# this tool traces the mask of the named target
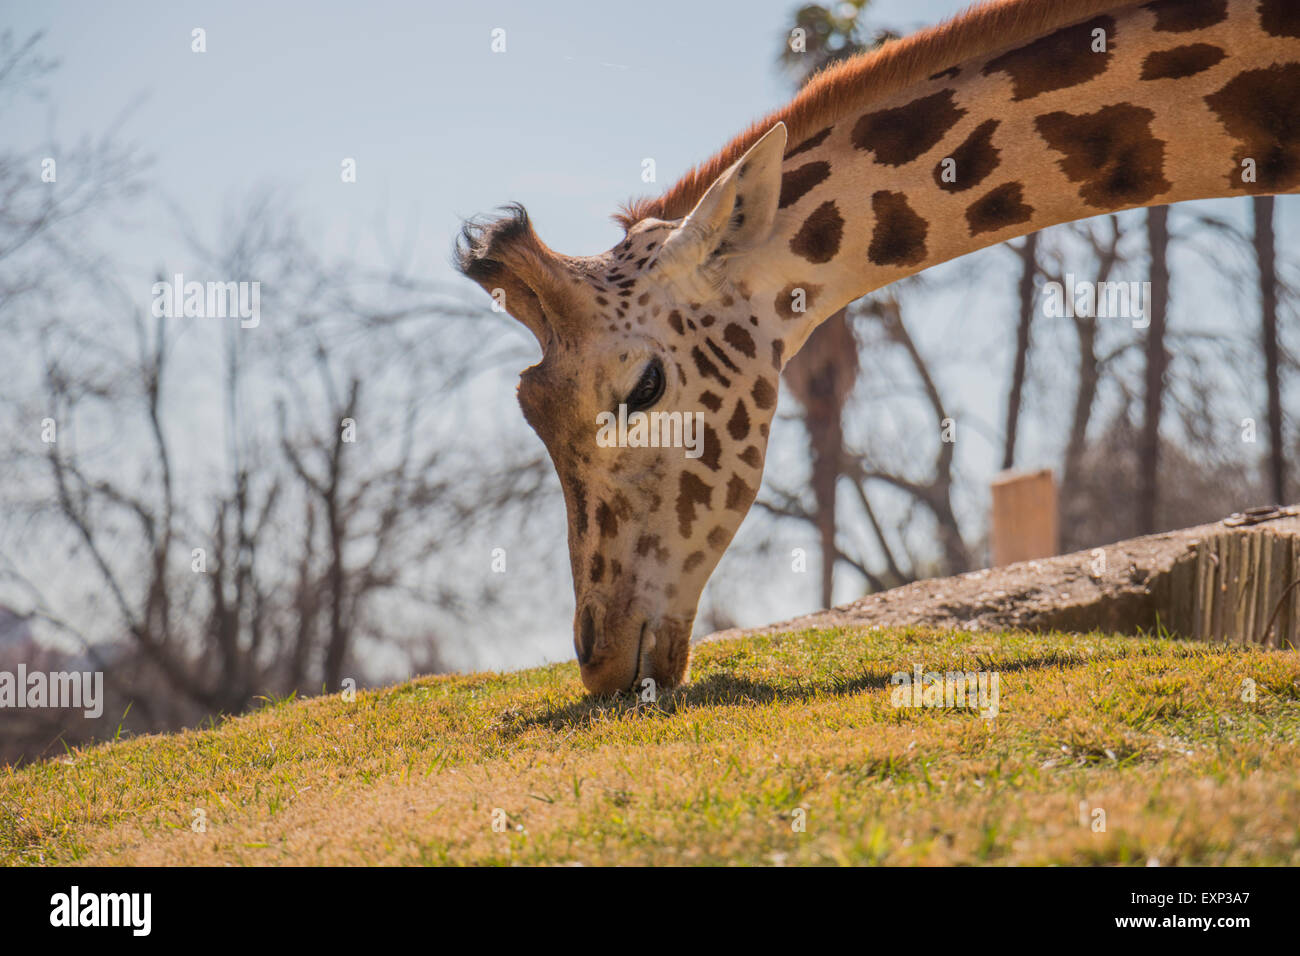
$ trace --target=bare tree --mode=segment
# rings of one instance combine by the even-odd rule
[[[860,488],[869,483],[883,483],[910,496],[929,513],[935,523],[945,574],[961,573],[970,567],[970,554],[956,516],[953,499],[956,478],[953,465],[956,445],[945,433],[955,420],[943,399],[939,385],[906,326],[900,301],[896,295],[886,295],[863,300],[861,312],[864,318],[878,323],[888,339],[901,349],[912,369],[931,412],[938,439],[928,479],[918,479],[884,466],[867,454],[859,453],[852,455],[846,469]]]
[[[840,310],[812,333],[803,347],[784,369],[786,385],[802,407],[802,419],[808,436],[815,510],[814,520],[821,544],[821,599],[823,608],[832,606],[833,574],[838,552],[836,541],[836,493],[843,466],[843,416],[845,404],[853,390],[858,372],[858,348],[844,310]]]
[[[489,334],[494,319],[441,285],[318,261],[285,210],[254,196],[225,241],[209,248],[190,238],[198,264],[223,280],[264,282],[263,325],[246,329],[234,320],[186,319],[152,307],[125,281],[97,272],[90,280],[100,311],[92,324],[81,313],[0,311],[4,336],[39,361],[39,380],[0,383],[0,424],[17,451],[7,462],[17,480],[4,490],[5,515],[22,524],[13,540],[41,541],[42,550],[0,548],[0,601],[26,606],[25,616],[73,637],[112,664],[105,671],[136,674],[124,693],[150,716],[148,730],[186,725],[208,714],[239,712],[259,697],[338,688],[345,676],[369,681],[363,646],[406,654],[417,668],[439,667],[439,630],[462,626],[468,609],[482,610],[485,599],[429,580],[428,568],[447,558],[476,524],[514,513],[521,523],[549,487],[544,457],[526,449],[478,472],[479,483],[461,480],[474,462],[450,439],[458,430],[440,403],[462,386],[474,359],[518,361],[509,339]],[[46,586],[34,558],[58,540],[87,572],[75,585]],[[195,440],[196,395],[221,414],[209,441]],[[219,392],[194,391],[195,375],[215,378]]]
[[[1103,352],[1098,315],[1095,310],[1070,309],[1070,322],[1075,342],[1074,387],[1068,411],[1069,427],[1061,466],[1060,525],[1063,546],[1067,551],[1077,547],[1094,515],[1094,509],[1082,494],[1081,469],[1088,443],[1089,429],[1104,376],[1134,344],[1129,338]],[[1057,283],[1063,290],[1067,285],[1067,269],[1076,270],[1097,288],[1109,280],[1124,260],[1119,248],[1124,234],[1118,217],[1113,215],[1051,230],[1046,234],[1057,240],[1082,240],[1091,259],[1089,272],[1084,273],[1085,264],[1077,253],[1066,249],[1066,241],[1056,241],[1047,257],[1051,264],[1042,266],[1045,281]]]
[[[957,518],[954,500],[957,478],[954,466],[955,442],[944,438],[953,418],[929,363],[911,334],[903,317],[903,297],[924,284],[912,279],[889,291],[863,299],[848,309],[849,318],[863,331],[861,344],[849,340],[890,370],[887,376],[871,376],[887,393],[916,393],[915,412],[933,438],[934,457],[928,468],[918,475],[914,441],[891,450],[876,446],[869,434],[866,446],[855,447],[845,439],[838,471],[849,480],[869,532],[868,540],[856,547],[833,538],[835,559],[857,571],[875,591],[934,574],[963,572],[971,565],[970,551]],[[821,512],[802,505],[800,494],[785,489],[775,480],[769,482],[770,491],[756,502],[763,511],[784,519],[794,519],[820,530]],[[937,562],[916,550],[911,542],[927,520],[940,550]],[[887,499],[904,505],[899,521],[885,521],[881,502]],[[889,414],[881,406],[875,414]]]
[[[1149,208],[1146,213],[1151,291],[1151,300],[1148,304],[1150,322],[1146,336],[1146,353],[1143,424],[1138,453],[1136,508],[1136,529],[1138,534],[1148,534],[1157,530],[1156,516],[1160,483],[1160,427],[1166,375],[1169,359],[1165,340],[1170,288],[1168,264],[1169,230],[1167,205]]]
[[[1011,381],[1009,389],[1002,466],[1004,470],[1013,468],[1017,437],[1036,298],[1036,281],[1038,274],[1038,233],[1030,233],[1018,247],[1009,245],[1021,260],[1021,273],[1018,285],[1019,315]]]
[[[1258,270],[1259,291],[1261,307],[1261,334],[1267,401],[1267,424],[1269,436],[1269,457],[1268,462],[1269,486],[1274,501],[1280,504],[1286,502],[1285,450],[1280,372],[1281,362],[1278,331],[1278,286],[1274,226],[1275,197],[1259,196],[1252,200],[1254,228],[1254,248]]]

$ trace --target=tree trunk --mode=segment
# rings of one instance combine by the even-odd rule
[[[812,475],[812,488],[816,505],[815,517],[820,540],[822,573],[821,598],[823,607],[832,607],[833,575],[838,556],[837,540],[836,489],[842,468],[843,444],[842,417],[844,405],[855,383],[858,370],[856,341],[848,324],[846,311],[840,310],[815,329],[804,346],[788,363],[784,373],[787,385],[804,410],[803,419],[808,436]]]
[[[1089,504],[1080,499],[1080,470],[1087,447],[1087,434],[1101,381],[1102,369],[1097,353],[1098,323],[1095,315],[1075,315],[1073,322],[1078,342],[1077,378],[1071,427],[1064,456],[1060,488],[1060,529],[1062,549],[1067,552],[1083,545],[1079,542],[1087,533]],[[1107,281],[1120,258],[1118,248],[1121,236],[1116,217],[1111,215],[1111,232],[1108,244],[1093,243],[1098,259],[1095,279],[1098,284]]]
[[[1169,279],[1167,255],[1169,241],[1168,220],[1168,206],[1158,206],[1147,210],[1147,225],[1151,289],[1146,346],[1144,420],[1138,448],[1136,532],[1140,535],[1156,532],[1159,479],[1159,436],[1165,376],[1168,364],[1168,356],[1165,346],[1166,318],[1169,299]]]
[[[1273,196],[1261,196],[1253,198],[1254,228],[1254,244],[1258,264],[1261,307],[1261,334],[1265,365],[1265,381],[1267,393],[1267,421],[1269,437],[1269,469],[1270,489],[1274,503],[1286,504],[1285,461],[1280,379],[1280,359],[1277,324],[1278,292],[1275,258],[1274,213],[1275,201]]]
[[[1023,388],[1025,378],[1035,300],[1035,287],[1034,282],[1037,272],[1037,255],[1038,233],[1030,233],[1025,239],[1023,246],[1016,251],[1024,261],[1018,290],[1020,305],[1020,312],[1012,377],[1008,399],[1004,451],[1002,467],[1005,471],[1013,466]]]

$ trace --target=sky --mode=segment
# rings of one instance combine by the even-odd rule
[[[660,191],[754,120],[790,99],[794,84],[776,65],[782,37],[798,4],[795,0],[659,0],[650,4],[547,2],[153,2],[119,3],[0,0],[0,28],[20,37],[43,31],[43,51],[60,66],[40,83],[40,99],[15,102],[4,135],[19,149],[110,133],[153,159],[146,184],[157,201],[142,202],[127,221],[104,224],[123,268],[146,275],[185,246],[168,206],[185,210],[199,231],[214,227],[258,188],[268,188],[298,209],[323,254],[379,264],[396,260],[410,272],[459,284],[469,298],[480,291],[450,270],[450,247],[462,220],[511,200],[524,203],[546,244],[572,256],[599,253],[622,237],[609,217],[627,197]],[[905,33],[958,12],[966,5],[956,0],[876,0],[870,23]],[[568,655],[570,606],[547,620],[528,657],[483,652],[466,660],[472,666],[520,665]],[[984,407],[990,429],[998,428],[1000,374],[980,358],[963,377],[964,405]],[[959,295],[938,303],[933,335],[997,318],[1000,302],[968,301]],[[815,581],[753,605],[747,625],[809,611]],[[356,160],[356,183],[344,183],[339,172],[345,159]],[[655,160],[657,183],[642,182],[643,160]],[[205,31],[206,53],[191,50],[195,28]],[[499,410],[517,416],[512,394],[502,393]],[[491,50],[496,30],[504,30],[505,52]],[[1283,215],[1288,224],[1296,219],[1294,202]],[[991,460],[995,442],[978,453]]]
[[[708,156],[756,117],[789,99],[791,82],[775,68],[780,32],[796,5],[785,0],[714,3],[679,0],[633,5],[562,2],[469,3],[429,2],[18,3],[2,0],[0,22],[19,36],[43,30],[46,50],[61,66],[44,84],[47,102],[20,104],[16,134],[23,141],[72,141],[85,132],[111,130],[155,158],[151,185],[204,221],[258,184],[271,184],[316,213],[317,226],[338,251],[364,257],[397,249],[434,272],[447,272],[450,242],[461,219],[511,200],[525,203],[549,245],[575,255],[593,254],[612,246],[620,234],[608,217],[630,195],[655,190],[640,181],[643,159],[655,159],[660,187]],[[921,25],[961,8],[956,2],[879,0],[880,23]],[[148,222],[131,248],[151,263],[163,232]],[[349,156],[357,161],[357,182],[342,184],[339,164]],[[191,52],[192,29],[206,30],[206,53]],[[505,52],[491,52],[492,33],[505,30]]]

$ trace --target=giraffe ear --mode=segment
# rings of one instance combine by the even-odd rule
[[[781,169],[787,138],[785,123],[778,122],[746,151],[743,156],[716,179],[691,212],[666,240],[659,257],[660,266],[670,271],[695,270],[747,252],[769,238],[778,207],[781,185]]]

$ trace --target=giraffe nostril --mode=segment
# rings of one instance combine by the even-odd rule
[[[590,659],[596,640],[596,633],[595,622],[589,605],[584,607],[581,613],[578,638],[575,643],[578,660],[581,665],[586,665]]]

